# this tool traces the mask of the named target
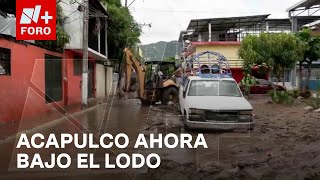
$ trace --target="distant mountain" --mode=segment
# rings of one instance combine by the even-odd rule
[[[174,41],[168,42],[161,41],[159,42],[146,45],[141,45],[140,47],[142,51],[144,60],[148,60],[152,61],[159,60],[167,60],[172,57],[174,57],[181,52],[181,43],[176,42],[178,41]]]

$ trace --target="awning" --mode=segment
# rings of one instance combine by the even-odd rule
[[[100,16],[105,16],[110,17],[110,16],[107,11],[104,5],[98,0],[89,0],[90,7],[91,9],[89,10],[93,12],[90,12],[96,15],[94,16],[98,16],[100,11],[102,13],[104,14]]]
[[[211,23],[212,29],[212,31],[221,31],[228,30],[232,28],[239,28],[252,27],[252,26],[261,22],[267,18],[270,14],[265,14],[265,15],[245,16],[233,17],[217,18],[201,19],[197,19],[191,20],[191,21],[187,29],[190,30],[195,30],[195,32],[204,32],[208,31],[208,27],[209,23]]]
[[[228,31],[234,29],[239,30],[233,33],[239,33],[238,31],[242,29],[256,29],[254,28],[266,30],[267,22],[268,24],[270,32],[275,31],[292,31],[292,26],[291,22],[289,18],[275,19],[268,19],[269,14],[264,15],[249,16],[231,17],[221,18],[199,19],[195,19],[190,22],[187,30],[180,33],[179,38],[179,42],[183,41],[182,40],[182,35],[184,36],[183,40],[187,39],[195,34],[203,32],[208,32],[209,23],[211,23],[211,27],[212,31]],[[320,16],[299,16],[295,18],[297,18],[298,22],[298,29],[304,26],[315,22],[319,20]]]
[[[316,5],[320,5],[320,0],[302,0],[299,2],[287,9],[287,12],[298,10],[303,9],[307,9],[311,8],[311,7]]]
[[[267,19],[266,22],[268,22],[269,30],[270,31],[284,30],[288,30],[291,31],[292,25],[292,24],[289,18],[286,18],[282,19]],[[314,22],[320,19],[320,16],[298,16],[297,19],[298,19],[297,24],[298,22],[298,28],[300,28],[306,25]],[[262,28],[266,29],[266,23],[263,23],[262,26]]]
[[[102,61],[106,62],[108,61],[108,57],[90,48],[88,48],[88,57],[93,59]],[[83,54],[83,49],[70,49],[66,48],[66,49],[76,52],[80,54]]]

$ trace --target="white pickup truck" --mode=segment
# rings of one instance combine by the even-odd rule
[[[191,129],[209,129],[216,130],[253,129],[254,124],[253,120],[252,106],[243,96],[238,85],[233,78],[204,78],[197,76],[189,76],[180,88],[179,95],[180,110],[184,118],[185,127]]]

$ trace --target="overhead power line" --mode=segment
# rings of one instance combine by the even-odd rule
[[[157,12],[174,13],[230,13],[230,11],[224,11],[208,10],[177,10],[160,9],[146,8],[128,8],[132,11],[136,12],[147,11]],[[254,11],[242,11],[238,12],[237,10],[237,13],[260,13],[262,12]]]

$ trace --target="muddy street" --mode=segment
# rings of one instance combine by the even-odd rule
[[[255,118],[255,129],[249,132],[204,132],[208,145],[209,149],[200,149],[191,153],[194,158],[192,163],[184,162],[183,166],[179,163],[173,161],[169,154],[163,154],[168,161],[163,162],[160,169],[152,171],[153,178],[158,179],[170,179],[177,176],[185,179],[192,177],[198,179],[286,179],[320,179],[320,127],[319,123],[320,113],[308,112],[304,110],[306,105],[302,102],[298,102],[292,107],[268,103],[268,99],[264,96],[257,96],[250,101],[254,108]],[[173,118],[172,114],[176,114],[174,108],[160,107],[164,116],[168,111],[172,113],[168,115],[166,119],[172,119],[162,124],[158,121],[153,123],[161,125],[153,130],[184,132],[182,120],[178,121],[179,118]],[[192,131],[192,133],[197,133],[202,131]],[[167,174],[163,178],[161,174]],[[181,131],[178,130],[181,126]]]
[[[115,177],[119,179],[147,178],[156,179],[170,179],[177,177],[184,179],[284,179],[320,179],[320,126],[318,122],[320,118],[320,114],[312,112],[306,113],[304,109],[305,104],[301,102],[291,107],[267,103],[267,97],[253,97],[251,102],[254,107],[255,119],[255,129],[249,132],[236,132],[186,131],[183,126],[182,118],[179,114],[177,106],[173,105],[167,106],[157,105],[149,107],[141,107],[139,100],[132,99],[124,100],[115,99],[112,103],[104,104],[93,110],[75,117],[79,124],[66,120],[61,122],[49,128],[32,131],[33,134],[37,132],[47,135],[54,133],[58,137],[63,133],[86,133],[90,132],[98,136],[104,133],[114,134],[125,133],[133,140],[141,133],[146,135],[150,134],[189,133],[196,137],[198,133],[204,133],[208,148],[188,149],[170,149],[166,148],[142,149],[144,148],[134,149],[134,141],[130,142],[129,147],[125,149],[112,148],[108,150],[104,149],[84,149],[80,150],[70,146],[65,149],[56,150],[52,148],[39,151],[34,149],[14,149],[17,139],[1,142],[0,146],[1,168],[1,179],[11,179],[38,178],[45,177],[54,179],[65,175],[60,169],[54,169],[49,172],[38,169],[26,172],[16,171],[16,153],[23,152],[29,154],[40,153],[47,160],[51,153],[67,153],[73,157],[78,153],[94,153],[96,162],[102,164],[105,153],[110,153],[113,160],[118,153],[124,152],[129,154],[136,153],[148,154],[155,153],[159,154],[162,160],[160,168],[152,170],[145,167],[138,170],[99,170],[81,171],[73,167],[68,170],[68,179],[79,179],[79,172],[82,177],[87,177],[91,172],[95,172],[94,177],[99,179],[106,176]]]
[[[292,107],[268,103],[266,96],[258,96],[251,99],[251,103],[254,107],[255,119],[255,129],[249,132],[226,132],[224,133],[204,132],[209,148],[198,150],[193,153],[195,160],[193,163],[187,163],[182,166],[172,161],[168,157],[168,161],[162,164],[162,169],[153,171],[155,179],[161,174],[167,174],[166,179],[170,179],[178,175],[184,179],[191,177],[198,179],[291,179],[320,179],[320,126],[318,122],[320,118],[320,113],[306,112],[304,109],[306,105],[302,102],[298,102]],[[167,169],[175,169],[174,172]]]

